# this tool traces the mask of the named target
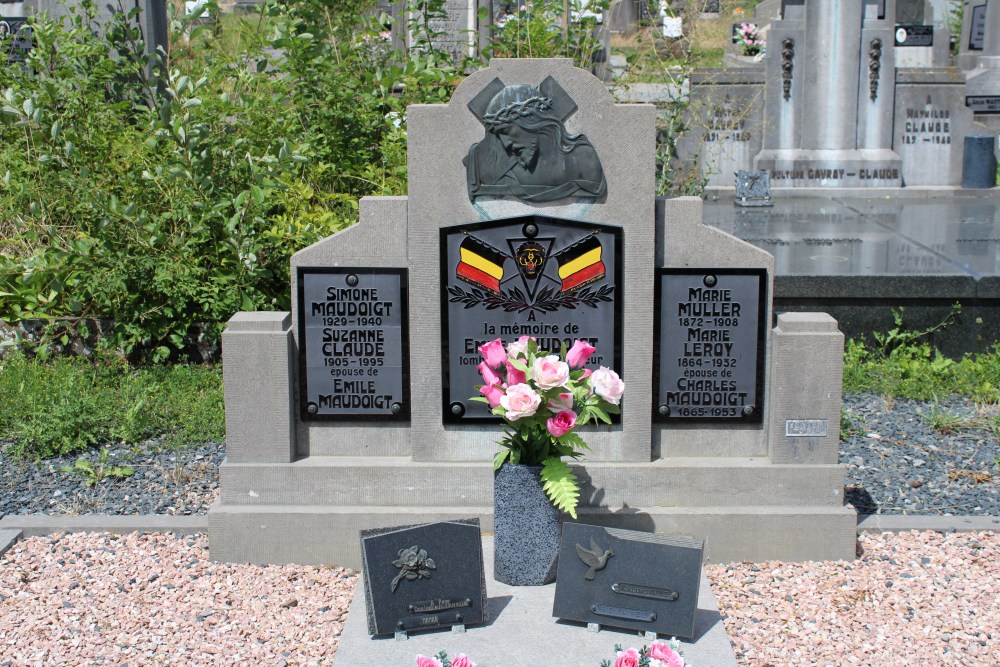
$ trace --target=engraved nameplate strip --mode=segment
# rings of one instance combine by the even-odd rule
[[[786,437],[825,437],[827,434],[827,420],[786,420],[785,427],[785,433]]]
[[[465,622],[463,614],[459,612],[447,612],[449,613],[426,615],[419,615],[401,618],[396,622],[396,630],[410,630],[462,624]]]
[[[472,600],[467,598],[460,600],[440,599],[416,602],[407,606],[408,612],[415,614],[424,614],[458,608],[468,607],[472,607]]]
[[[677,591],[669,589],[637,585],[628,583],[617,582],[612,585],[612,591],[619,594],[650,599],[672,601],[678,599],[679,595]]]
[[[602,616],[646,622],[652,622],[656,620],[656,613],[648,610],[634,609],[603,604],[598,604],[591,607],[591,611],[595,614]]]

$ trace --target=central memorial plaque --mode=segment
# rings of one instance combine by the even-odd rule
[[[343,419],[408,419],[410,415],[408,357],[406,270],[387,268],[298,268],[298,285],[300,366],[300,407],[302,420]]]
[[[530,216],[497,221],[456,226],[441,230],[442,309],[444,340],[444,420],[452,422],[498,418],[491,414],[487,405],[469,400],[476,393],[475,386],[483,383],[477,368],[482,359],[477,347],[499,337],[505,345],[525,335],[534,337],[541,348],[558,353],[562,344],[570,347],[576,339],[584,339],[597,349],[588,366],[621,369],[621,229],[537,216]]]
[[[654,414],[659,420],[734,421],[761,423],[762,415],[766,303],[765,299],[766,275],[765,270],[701,269],[659,269],[656,287],[659,310],[655,339],[657,347],[653,366],[658,370],[654,388]]]

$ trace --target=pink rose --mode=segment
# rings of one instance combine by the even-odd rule
[[[528,384],[516,384],[508,387],[505,395],[501,397],[500,402],[506,411],[505,416],[509,421],[514,421],[522,417],[529,417],[535,414],[541,402],[541,398]]]
[[[594,372],[590,378],[591,387],[596,394],[608,402],[614,405],[618,405],[622,397],[624,390],[624,384],[618,375],[612,370],[603,366]]]
[[[555,438],[561,437],[570,431],[575,425],[577,416],[576,413],[570,410],[566,410],[558,413],[555,417],[547,419],[546,425],[548,432]]]
[[[506,353],[500,338],[478,347],[486,363],[491,368],[499,368],[502,363],[506,360]]]
[[[485,361],[480,363],[477,367],[486,385],[499,385],[502,379]]]
[[[562,386],[569,380],[569,367],[567,363],[560,360],[558,355],[548,355],[548,356],[537,358],[534,363],[532,369],[532,376],[540,389],[547,390]]]
[[[497,385],[485,385],[481,387],[480,392],[486,398],[491,409],[495,408],[501,404],[501,399],[504,395],[503,389]]]
[[[574,401],[574,395],[569,392],[562,392],[555,397],[550,399],[547,405],[548,409],[555,413],[572,409]]]
[[[664,667],[683,667],[683,660],[680,655],[669,646],[666,642],[654,641],[649,648],[649,657],[656,660],[661,661]]]
[[[420,654],[416,654],[416,667],[442,667],[442,663],[435,658],[429,657]]]
[[[507,353],[510,358],[516,358],[520,356],[527,356],[528,346],[529,341],[536,340],[532,337],[528,336],[521,336],[519,339],[508,344],[507,349]]]
[[[459,653],[451,662],[451,667],[477,667],[465,654]]]
[[[621,651],[617,653],[617,659],[614,664],[614,667],[639,667],[639,663],[641,657],[638,651],[634,648],[630,648],[625,651]]]
[[[508,361],[506,361],[507,375],[507,380],[508,384],[520,384],[526,382],[526,373],[516,368]]]
[[[575,340],[573,345],[567,354],[566,361],[571,368],[578,368],[584,365],[596,348],[590,345],[586,342],[582,340]]]

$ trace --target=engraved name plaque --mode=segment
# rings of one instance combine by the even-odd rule
[[[652,622],[656,620],[656,613],[648,610],[634,609],[603,604],[593,605],[591,610],[594,614],[613,618],[644,622]]]
[[[729,421],[760,423],[762,418],[766,301],[766,271],[752,269],[659,269],[657,283],[659,314],[656,323],[655,339],[657,346],[654,366],[659,373],[654,382],[654,416],[661,421]]]
[[[499,420],[484,403],[469,401],[483,381],[476,367],[483,361],[478,347],[498,338],[506,345],[524,336],[533,336],[541,348],[558,354],[562,343],[569,347],[579,338],[598,348],[586,367],[596,370],[600,365],[621,370],[620,330],[622,299],[620,295],[622,232],[618,229],[538,216],[531,216],[446,228],[441,231],[442,321],[444,340],[444,372],[443,415],[445,421]]]
[[[300,406],[302,420],[368,419],[404,420],[410,417],[408,355],[406,269],[387,268],[298,268],[298,285],[300,365]]]
[[[827,420],[819,419],[813,420],[786,420],[785,427],[785,433],[786,437],[825,437],[827,434]]]
[[[972,8],[970,23],[969,39],[968,50],[983,50],[985,41],[986,23],[986,3]]]

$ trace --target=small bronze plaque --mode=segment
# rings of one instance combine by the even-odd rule
[[[625,583],[616,582],[612,586],[612,590],[617,593],[623,595],[652,599],[672,601],[678,599],[679,595],[677,591],[669,589]]]
[[[656,613],[650,610],[634,609],[603,604],[599,604],[592,607],[592,612],[600,616],[605,616],[613,618],[650,623],[656,620]]]

